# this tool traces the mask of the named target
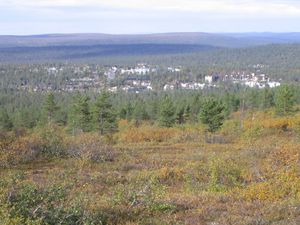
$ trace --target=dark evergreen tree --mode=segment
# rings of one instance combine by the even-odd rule
[[[274,92],[269,88],[265,88],[262,92],[261,103],[261,107],[262,109],[266,109],[270,108],[274,106]]]
[[[82,132],[87,132],[91,130],[91,115],[89,105],[89,97],[80,94],[76,94],[78,95],[74,97],[72,106],[71,106],[69,118],[68,120],[71,127],[73,131],[73,133],[79,130],[84,131]]]
[[[184,121],[185,123],[190,122],[192,118],[192,114],[190,105],[189,104],[185,107],[184,114]]]
[[[260,101],[259,94],[259,93],[257,89],[252,89],[247,93],[246,104],[247,108],[252,109],[258,108],[259,104],[259,99]]]
[[[295,103],[295,97],[293,89],[290,86],[286,85],[282,85],[282,86],[278,88],[275,97],[275,106],[277,115],[284,116],[288,115],[295,111],[294,109]]]
[[[49,93],[46,97],[46,99],[45,99],[43,107],[46,115],[49,122],[53,120],[55,114],[59,108],[56,103],[55,101],[55,97],[54,97],[53,93]]]
[[[179,124],[183,124],[185,121],[184,116],[185,110],[184,106],[179,106],[181,107],[178,107],[176,114],[176,122]]]
[[[228,93],[228,91],[225,95],[224,102],[225,110],[225,114],[227,118],[232,112],[236,112],[239,109],[240,105],[240,100],[237,95],[233,93]]]
[[[10,117],[9,116],[6,109],[2,109],[0,112],[0,131],[9,131],[13,128],[13,124]]]
[[[175,115],[175,108],[171,99],[167,96],[165,96],[162,101],[160,106],[159,123],[161,126],[168,127],[172,127],[175,123],[176,120]]]
[[[140,99],[135,103],[135,106],[133,110],[133,117],[137,126],[140,125],[141,121],[146,120],[150,119],[149,118],[149,116],[146,110],[146,105],[144,101]]]
[[[132,106],[131,102],[128,102],[120,108],[119,113],[119,118],[121,119],[125,119],[129,121],[132,119],[132,116],[134,108]]]
[[[191,105],[191,119],[193,122],[197,122],[198,120],[198,116],[200,112],[201,108],[202,99],[202,95],[201,94],[197,94],[193,97]]]
[[[205,100],[202,106],[200,114],[200,121],[208,127],[207,130],[210,132],[214,132],[218,130],[223,124],[225,118],[224,113],[225,108],[223,104],[224,103],[222,103],[214,98],[209,98]]]
[[[110,100],[110,96],[108,92],[103,92],[96,100],[94,107],[93,113],[93,117],[98,130],[100,133],[102,135],[111,133],[117,130],[117,123],[116,114],[114,111],[112,104]]]

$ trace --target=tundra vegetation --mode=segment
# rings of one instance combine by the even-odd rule
[[[82,93],[72,96],[53,93],[45,95],[24,94],[17,103],[16,95],[2,94],[2,104],[0,122],[0,220],[3,225],[72,224],[240,224],[274,224],[278,225],[299,224],[300,212],[300,114],[298,110],[299,98],[298,89],[292,86],[285,85],[273,90],[256,90],[233,93],[172,93],[137,95],[117,95],[104,92],[98,96]]]

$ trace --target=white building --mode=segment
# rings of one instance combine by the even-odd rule
[[[282,84],[278,82],[276,82],[272,81],[274,82],[269,82],[267,83],[270,88],[275,88],[280,86]]]
[[[174,90],[175,88],[175,86],[174,85],[166,84],[163,89],[164,89],[164,91],[170,90]]]
[[[210,83],[214,82],[213,81],[213,76],[205,76],[205,82]]]

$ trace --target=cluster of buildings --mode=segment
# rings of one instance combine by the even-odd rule
[[[135,67],[121,68],[120,70],[120,74],[122,75],[126,74],[128,75],[133,74],[142,75],[146,75],[150,73],[150,72],[154,72],[157,70],[154,68],[150,68],[150,66],[144,63],[139,63],[141,64],[137,64]]]
[[[164,85],[163,90],[165,91],[178,89],[189,90],[200,90],[204,89],[206,85],[205,83],[191,82],[183,82],[175,81],[171,83],[169,83]]]
[[[277,81],[271,80],[267,75],[263,74],[248,73],[242,72],[233,72],[230,74],[224,74],[226,75],[218,74],[214,74],[207,76],[205,76],[205,83],[210,84],[216,83],[219,82],[231,82],[235,84],[240,84],[248,87],[255,88],[265,88],[270,87],[268,88],[273,88],[277,87],[281,85],[281,83]]]
[[[117,86],[113,86],[108,89],[109,91],[114,92],[122,91],[134,93],[139,93],[147,91],[153,91],[153,89],[151,81],[148,77],[129,77],[124,80],[121,85]]]
[[[281,85],[280,81],[271,80],[268,76],[260,72],[264,65],[259,64],[251,66],[251,70],[255,70],[255,73],[239,71],[234,71],[230,73],[214,73],[194,81],[191,74],[187,76],[181,66],[172,66],[161,68],[157,66],[152,66],[145,63],[140,63],[131,67],[108,66],[90,65],[71,65],[51,66],[39,68],[54,79],[32,85],[27,80],[22,83],[21,88],[25,90],[37,91],[56,91],[69,92],[90,90],[101,91],[104,87],[108,87],[109,91],[114,92],[122,91],[138,93],[147,91],[162,90],[166,91],[179,89],[186,90],[201,90],[207,88],[216,88],[222,84],[237,84],[253,88],[274,88]],[[169,72],[165,75],[169,78],[161,80],[173,80],[162,85],[162,86],[154,88],[152,84],[153,76],[151,75],[165,74],[165,72]],[[55,84],[55,79],[64,79],[59,85]],[[37,69],[30,72],[39,74],[42,71]],[[185,81],[180,80],[182,74]],[[187,77],[191,76],[190,81]]]

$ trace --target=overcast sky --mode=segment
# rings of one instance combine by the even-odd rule
[[[54,33],[104,33],[121,34],[144,33],[183,32],[300,32],[300,0],[0,0],[0,34],[16,34],[20,35]]]

